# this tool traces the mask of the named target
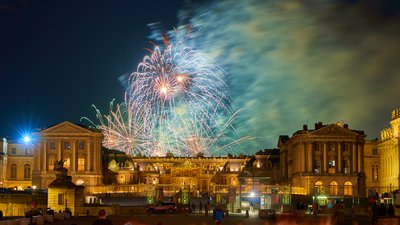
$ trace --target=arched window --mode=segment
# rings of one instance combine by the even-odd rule
[[[12,179],[16,179],[17,177],[17,166],[14,162],[10,167],[11,167],[11,171],[10,178]]]
[[[352,192],[352,183],[349,181],[348,181],[344,183],[344,195],[350,195],[354,194]]]
[[[25,164],[24,167],[24,179],[30,179],[31,170],[31,166],[29,164]]]
[[[317,181],[315,184],[314,188],[316,193],[322,193],[323,191],[323,183],[321,181]]]
[[[330,183],[330,195],[338,195],[338,186],[337,182],[333,181]]]

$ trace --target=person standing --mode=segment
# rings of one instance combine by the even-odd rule
[[[392,203],[390,203],[387,210],[387,215],[390,216],[394,216],[395,215],[395,211],[394,207]]]
[[[215,224],[217,225],[221,225],[222,223],[223,217],[224,219],[224,214],[223,210],[222,210],[220,205],[217,205],[216,210],[215,208],[213,215],[214,213],[213,217],[215,221]]]
[[[101,209],[98,214],[98,219],[93,222],[92,225],[113,225],[111,221],[107,219],[106,218],[106,213],[104,209]]]
[[[202,211],[202,202],[200,200],[199,207],[199,212],[201,215]]]

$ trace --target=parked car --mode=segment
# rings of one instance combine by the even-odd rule
[[[145,211],[150,213],[161,212],[175,212],[177,209],[175,204],[171,202],[163,202],[148,208],[148,209]]]
[[[276,215],[276,211],[272,209],[260,209],[258,214],[259,218],[274,219],[275,219]]]

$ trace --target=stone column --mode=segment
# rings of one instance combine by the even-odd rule
[[[312,150],[312,146],[311,142],[307,142],[309,143],[306,143],[307,149],[307,156],[306,160],[307,164],[307,172],[313,172],[313,168],[312,166],[314,158],[313,157]]]
[[[340,173],[342,172],[342,150],[341,146],[342,148],[342,143],[339,142],[338,144],[337,157],[338,158],[337,162],[338,160],[337,165],[337,172]],[[344,142],[343,144],[345,144]]]
[[[43,142],[45,141],[41,141],[38,146],[37,153],[37,167],[38,171],[41,171],[42,169],[41,165],[41,161],[42,153],[41,152],[43,148]]]
[[[46,138],[43,142],[43,161],[42,170],[47,171],[47,142]]]
[[[364,171],[364,165],[363,167],[364,157],[363,144],[358,144],[358,149],[357,147],[358,153],[358,171],[356,172],[360,172]]]
[[[57,140],[58,150],[57,148],[58,152],[58,160],[61,160],[62,158],[62,141],[61,140]]]
[[[76,163],[77,165],[76,160],[76,140],[73,140],[72,143],[72,151],[71,166],[71,171],[76,171]]]
[[[300,156],[302,157],[300,157],[301,165],[301,171],[302,173],[306,172],[306,149],[304,144],[301,149],[302,149]]]
[[[324,173],[328,172],[327,171],[327,144],[328,143],[324,142],[323,157],[323,163],[322,161],[323,165],[322,165],[323,167],[322,168]]]
[[[352,160],[351,171],[352,173],[356,172],[357,168],[356,166],[357,160],[356,147],[356,143],[353,142],[352,145],[352,151],[351,156]]]
[[[97,162],[98,152],[96,140],[93,143],[93,161],[92,159],[93,167],[93,171],[97,174],[98,171],[97,166]]]
[[[86,149],[86,171],[91,171],[90,166],[91,166],[90,162],[91,156],[90,154],[91,148],[90,149],[91,145],[90,147],[91,143],[90,140],[85,143]]]

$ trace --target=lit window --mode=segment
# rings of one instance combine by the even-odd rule
[[[24,167],[24,179],[29,179],[30,177],[31,168],[29,164],[25,164]]]
[[[50,142],[50,149],[53,150],[55,149],[55,142]]]
[[[11,163],[11,174],[10,175],[11,179],[16,179],[17,177],[17,166],[14,162],[12,165]]]
[[[330,195],[338,195],[338,186],[337,182],[333,181],[330,183]]]
[[[317,181],[315,184],[314,188],[316,193],[322,193],[323,191],[323,183],[321,181]]]
[[[70,160],[71,161],[69,157],[67,158],[65,158],[65,160],[64,167],[68,169],[70,169],[70,162],[71,164]]]
[[[84,166],[85,168],[85,159],[83,158],[78,158],[78,171],[83,171],[85,170]]]
[[[335,160],[329,160],[328,163],[329,171],[327,172],[331,173],[335,173]]]
[[[54,169],[55,158],[54,157],[50,157],[49,160],[48,170],[51,171]]]
[[[352,183],[348,181],[344,183],[344,195],[352,195]]]
[[[70,142],[64,142],[64,149],[70,149]]]

